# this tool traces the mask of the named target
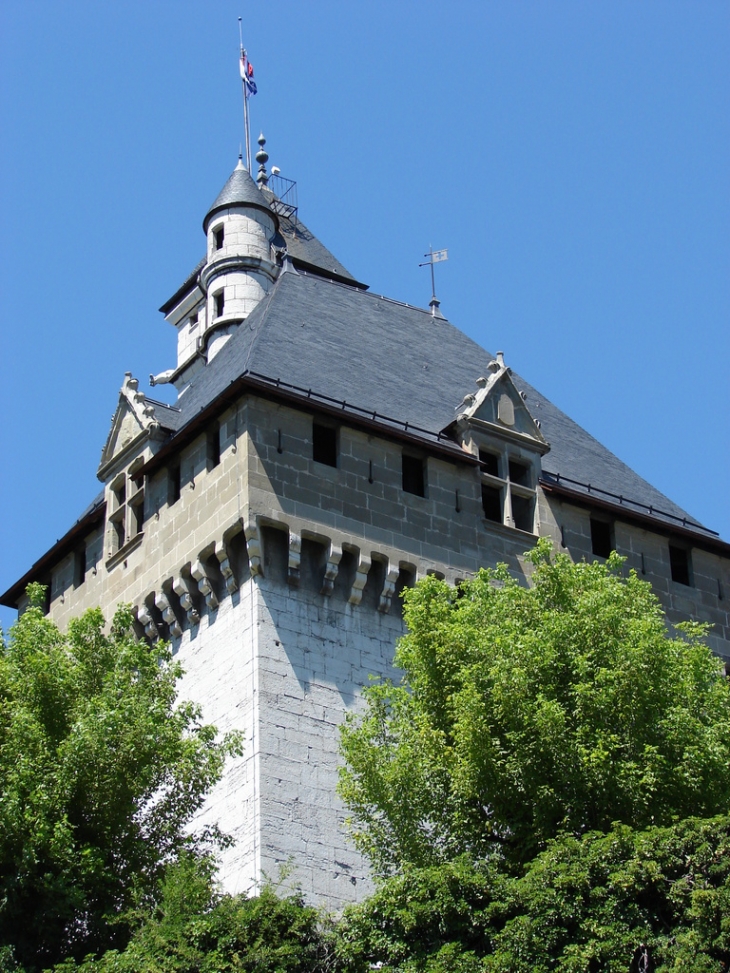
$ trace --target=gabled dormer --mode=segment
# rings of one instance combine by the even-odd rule
[[[113,416],[110,432],[103,449],[97,476],[105,484],[106,520],[104,555],[108,568],[112,566],[142,540],[144,521],[144,480],[134,474],[155,451],[155,445],[165,439],[165,432],[156,415],[155,405],[140,392],[138,381],[128,371],[120,392],[117,408]]]
[[[490,364],[488,376],[476,379],[477,391],[466,395],[457,409],[457,416],[450,430],[463,447],[479,457],[483,512],[486,520],[531,533],[538,531],[536,491],[541,469],[541,458],[550,448],[541,431],[540,426],[529,411],[500,352]]]

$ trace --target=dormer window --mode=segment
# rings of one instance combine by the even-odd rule
[[[219,228],[215,229],[213,234],[214,240],[214,246],[215,250],[222,250],[224,243],[224,227],[220,226]]]
[[[140,538],[144,527],[144,483],[142,478],[135,476],[133,472],[128,477],[122,474],[111,484],[111,512],[108,518],[109,527],[108,538],[108,556],[111,557],[133,542],[135,538]],[[133,469],[139,466],[139,460],[133,464]]]
[[[482,471],[490,476],[499,477],[499,458],[497,454],[483,449],[479,449],[479,459],[482,465]]]
[[[510,455],[510,446],[502,446],[503,451],[498,451],[499,447],[496,443],[494,448],[479,447],[481,490],[483,515],[486,520],[530,533],[535,533],[536,492],[534,486],[536,478],[533,462],[523,456]]]
[[[529,466],[512,459],[510,459],[508,464],[509,478],[511,483],[527,487],[531,487],[531,471]]]

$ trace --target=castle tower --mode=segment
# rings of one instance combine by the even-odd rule
[[[221,880],[231,892],[252,891],[287,864],[308,899],[337,908],[369,891],[368,867],[347,840],[344,809],[337,798],[339,726],[371,676],[390,675],[395,642],[403,630],[399,594],[430,572],[454,583],[500,561],[526,585],[530,574],[522,554],[543,535],[576,560],[606,558],[613,549],[654,586],[672,623],[690,618],[711,622],[710,646],[730,662],[730,546],[630,469],[510,368],[437,314],[368,292],[301,222],[296,206],[270,190],[262,167],[259,188],[240,162],[205,217],[206,252],[202,261],[161,309],[178,333],[177,365],[152,381],[173,381],[181,392],[174,407],[148,397],[127,373],[97,474],[105,488],[63,537],[1,596],[2,603],[23,610],[29,581],[49,584],[48,611],[61,626],[88,607],[100,606],[108,619],[120,602],[132,604],[140,637],[169,639],[185,671],[180,697],[199,703],[208,722],[243,733],[246,751],[228,765],[202,816],[235,839],[222,861]]]

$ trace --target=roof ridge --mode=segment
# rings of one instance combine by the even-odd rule
[[[282,272],[278,276],[273,285],[254,311],[254,312],[263,306],[259,316],[260,320],[254,323],[253,332],[253,336],[248,348],[244,364],[244,373],[249,371],[249,364],[254,348],[258,343],[265,324],[273,295],[279,288],[280,283],[283,278],[287,276],[287,272]],[[248,318],[239,327],[246,323],[250,320],[250,314]]]
[[[301,276],[324,281],[332,285],[343,288],[349,292],[354,290],[358,291],[368,298],[382,301],[422,313],[429,317],[433,317],[431,310],[407,303],[370,290],[365,290],[361,286],[334,279],[328,276],[321,276],[315,273],[303,269],[296,272]],[[445,321],[451,324],[448,318],[442,316],[439,320]]]

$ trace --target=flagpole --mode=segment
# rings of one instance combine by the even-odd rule
[[[248,92],[245,79],[242,73],[241,79],[243,103],[244,125],[244,133],[246,153],[246,167],[250,173],[252,172],[251,165],[250,133],[248,97]],[[242,18],[238,17],[239,28],[240,62],[242,69],[245,63],[246,52],[243,46],[242,37]]]

